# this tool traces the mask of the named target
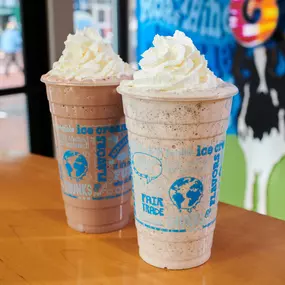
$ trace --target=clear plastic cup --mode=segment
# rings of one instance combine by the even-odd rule
[[[226,133],[233,95],[237,93],[237,88],[229,84],[224,84],[217,89],[205,91],[192,91],[182,97],[178,94],[165,92],[151,93],[132,93],[131,89],[120,87],[116,90],[123,95],[123,103],[128,131],[133,180],[133,187],[136,225],[138,237],[139,253],[142,259],[148,263],[157,267],[172,269],[183,269],[198,266],[206,262],[210,258],[218,204],[218,197]]]
[[[119,82],[103,81],[96,84],[92,83],[49,81],[43,77],[46,87],[52,117],[57,157],[61,183],[62,194],[64,202],[68,225],[77,231],[89,233],[102,233],[120,229],[128,223],[130,214],[131,176],[127,131],[123,112],[121,96],[116,91]]]

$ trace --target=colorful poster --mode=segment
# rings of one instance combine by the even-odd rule
[[[269,0],[168,0],[138,0],[137,10],[138,22],[138,46],[137,53],[139,61],[141,53],[151,46],[152,40],[155,34],[172,35],[176,29],[182,30],[193,39],[195,44],[207,58],[210,68],[225,81],[236,83],[241,93],[234,98],[228,132],[220,197],[222,201],[262,213],[285,219],[285,178],[282,174],[285,170],[285,110],[285,95],[282,86],[285,76],[285,1]]]

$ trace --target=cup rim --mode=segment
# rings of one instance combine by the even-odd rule
[[[238,94],[239,90],[234,84],[224,82],[217,87],[213,89],[198,90],[200,89],[187,90],[181,93],[173,91],[163,91],[147,90],[143,90],[143,92],[138,88],[128,87],[120,85],[117,88],[117,92],[123,96],[138,99],[154,101],[212,101],[225,99],[230,98]],[[190,95],[193,94],[193,96]]]
[[[48,77],[46,74],[41,76],[40,81],[46,84],[47,85],[69,86],[89,87],[104,86],[119,86],[120,83],[122,79],[116,78],[117,77],[112,77],[105,79],[98,79],[93,81],[89,80],[83,81],[70,80],[66,80],[50,76]]]

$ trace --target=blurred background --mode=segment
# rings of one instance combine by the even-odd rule
[[[184,31],[207,58],[210,68],[223,80],[235,83],[239,88],[240,94],[234,98],[225,154],[220,199],[225,202],[279,218],[285,219],[285,92],[282,84],[285,78],[285,0],[116,0],[0,0],[0,152],[19,153],[31,153],[54,157],[51,123],[44,86],[39,80],[41,75],[47,72],[60,55],[67,35],[78,29],[90,26],[97,28],[101,34],[126,61],[136,68],[142,52],[149,48],[155,34],[172,35],[176,29]]]

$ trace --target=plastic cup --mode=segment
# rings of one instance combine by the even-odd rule
[[[123,111],[121,97],[116,91],[119,82],[109,81],[103,81],[96,83],[84,83],[76,82],[71,83],[43,80],[46,84],[46,88],[52,117],[57,157],[59,169],[62,193],[64,202],[68,225],[77,231],[89,233],[102,233],[120,229],[128,223],[130,214],[131,176],[127,133]]]
[[[214,90],[190,92],[183,97],[176,93],[161,92],[150,94],[138,92],[134,94],[131,88],[118,87],[118,91],[123,95],[123,103],[128,131],[133,180],[134,208],[140,257],[146,262],[157,267],[172,269],[183,269],[195,267],[204,263],[210,258],[217,213],[219,189],[226,133],[233,95],[237,93],[237,88],[229,84],[225,84]]]

